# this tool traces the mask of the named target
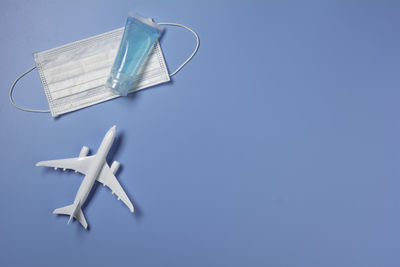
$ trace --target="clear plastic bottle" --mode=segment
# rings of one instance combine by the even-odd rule
[[[145,18],[135,15],[130,14],[127,19],[124,32],[118,52],[105,86],[121,95],[126,96],[128,93],[136,76],[138,71],[144,62],[150,50],[156,41],[161,35],[163,31],[163,27],[154,22],[149,18]]]

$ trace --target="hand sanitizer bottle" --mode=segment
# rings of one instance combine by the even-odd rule
[[[149,18],[145,18],[135,15],[130,14],[130,15],[127,19],[123,36],[121,41],[120,46],[109,76],[106,82],[106,87],[125,97],[128,93],[136,77],[138,71],[145,61],[149,52],[157,40],[161,35],[163,31],[163,27],[154,22]]]

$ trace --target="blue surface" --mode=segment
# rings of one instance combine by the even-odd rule
[[[400,15],[399,1],[262,1],[183,1],[167,3],[163,1],[2,1],[0,12],[1,50],[0,78],[1,89],[0,106],[1,187],[0,266],[364,266],[400,266],[400,104]],[[34,64],[31,54],[123,26],[129,10],[163,21],[183,23],[194,28],[201,38],[201,47],[196,57],[169,83],[54,119],[48,114],[31,114],[14,109],[8,101],[8,88],[14,78]],[[52,215],[52,210],[72,203],[82,177],[78,174],[34,167],[35,161],[77,156],[83,144],[96,150],[105,132],[115,123],[118,127],[118,137],[111,160],[119,160],[123,167],[118,177],[135,204],[137,213],[133,214],[105,188],[98,186],[91,201],[84,211],[91,228],[88,233],[76,222],[67,226],[68,217]],[[190,53],[195,44],[192,35],[184,30],[169,28],[161,41],[169,69],[173,71]],[[37,73],[33,72],[18,83],[15,94],[16,103],[34,108],[46,108],[47,104]]]

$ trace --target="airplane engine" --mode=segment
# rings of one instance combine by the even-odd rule
[[[89,148],[87,146],[83,146],[81,149],[79,156],[80,157],[85,157],[87,156],[89,152]]]
[[[118,170],[120,166],[120,163],[118,161],[114,161],[111,166],[110,168],[114,175],[115,173],[116,175],[116,173]]]

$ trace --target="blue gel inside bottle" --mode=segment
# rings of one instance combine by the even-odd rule
[[[105,86],[119,94],[125,96],[127,95],[136,77],[138,71],[145,61],[150,50],[161,35],[164,29],[159,25],[155,23],[150,19],[145,18],[135,15],[130,15],[127,19],[123,35],[118,52]]]

